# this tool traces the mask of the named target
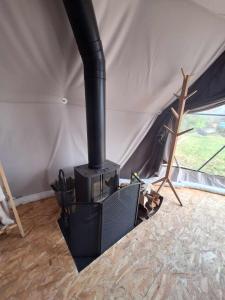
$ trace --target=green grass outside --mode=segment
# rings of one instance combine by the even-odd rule
[[[205,136],[200,135],[194,132],[195,133],[185,135],[185,136],[179,138],[175,155],[178,161],[180,166],[196,170],[205,162],[225,144],[225,137],[217,134],[213,134]],[[204,167],[201,171],[211,174],[225,176],[225,148],[223,151],[218,154],[215,158]]]

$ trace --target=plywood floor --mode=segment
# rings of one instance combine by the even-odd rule
[[[22,240],[15,229],[7,236],[0,236],[0,299],[33,299],[55,299],[98,299],[211,299],[225,299],[225,198],[221,196],[187,189],[178,189],[184,205],[181,209],[177,204],[169,188],[164,188],[161,193],[166,197],[160,211],[149,220],[139,226],[120,241],[84,270],[78,274],[57,224],[58,207],[54,199],[48,199],[20,206],[19,210],[26,233],[26,237]]]

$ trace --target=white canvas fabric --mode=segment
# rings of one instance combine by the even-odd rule
[[[10,218],[9,213],[8,205],[6,199],[6,198],[1,186],[0,187],[0,226],[3,225],[9,225],[14,223],[14,221]]]
[[[0,6],[0,158],[5,168],[11,188],[15,196],[22,196],[42,192],[49,189],[49,182],[55,178],[59,168],[67,168],[87,162],[87,151],[84,97],[83,68],[80,56],[61,0],[1,0]],[[207,6],[210,2],[205,1],[205,6],[190,0],[93,0],[95,10],[106,58],[107,94],[106,101],[107,133],[107,158],[123,165],[138,146],[158,114],[173,100],[173,93],[179,90],[181,82],[180,66],[188,73],[193,73],[192,82],[197,79],[225,49],[225,20],[218,12]],[[64,97],[68,99],[68,104],[61,103]]]
[[[225,17],[225,1],[223,0],[191,0],[196,3],[200,6],[204,8],[209,10],[209,11],[218,15],[222,17]]]

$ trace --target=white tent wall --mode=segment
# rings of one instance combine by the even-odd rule
[[[192,1],[196,3],[202,7],[209,10],[209,11],[221,16],[225,17],[225,4],[224,0],[192,0]]]
[[[87,153],[83,69],[81,59],[61,0],[1,0],[0,5],[0,135],[0,158],[6,170],[11,187],[15,196],[23,196],[49,190],[49,184],[56,176],[59,168],[67,168],[87,162]],[[187,72],[194,73],[192,81],[196,80],[225,49],[225,19],[189,0],[93,0],[106,58],[107,118],[107,158],[123,165],[139,144],[156,117],[173,99],[173,93],[178,91],[181,83],[180,69],[181,65]],[[68,104],[62,104],[62,97],[68,98]]]

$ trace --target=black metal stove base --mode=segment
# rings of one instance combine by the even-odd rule
[[[84,257],[72,256],[72,252],[71,255],[73,258],[75,264],[78,271],[79,272],[80,272],[84,269],[96,259],[101,255],[89,257]],[[69,249],[68,239],[68,236],[66,232],[66,230],[63,225],[62,219],[59,219],[58,222],[60,228],[66,242]],[[143,221],[142,219],[138,218],[137,217],[137,222],[135,227],[136,227],[142,223]]]
[[[99,203],[83,203],[75,202],[67,212],[62,213],[62,217],[58,221],[61,230],[67,243],[69,249],[77,267],[78,271],[80,271],[103,253],[135,227],[137,219],[137,212],[140,184],[132,184],[117,191]]]
[[[95,260],[98,257],[73,257],[74,260],[77,268],[78,272],[80,272]]]
[[[100,256],[84,257],[75,257],[71,255],[73,258],[75,264],[78,271],[79,272],[80,272],[84,269],[96,259]],[[60,228],[66,242],[69,249],[68,239],[67,238],[66,230],[63,225],[62,219],[59,219],[58,222]],[[138,218],[136,226],[137,226],[142,223],[142,220]]]
[[[69,224],[66,220],[61,217],[58,221],[59,226],[66,242],[69,249],[72,257],[73,257],[78,272],[82,271],[85,268],[101,255],[101,253],[100,253],[96,255],[85,255],[87,256],[74,255],[74,246],[82,240],[79,239],[82,238],[82,233],[80,237],[81,238],[79,238],[75,239],[75,244],[71,243],[70,240],[70,230],[71,228]],[[158,209],[153,213],[153,214],[148,216],[148,218],[143,218],[142,214],[140,214],[140,210],[134,226],[125,232],[124,233],[124,234],[120,236],[120,238],[137,226],[144,221],[150,217],[155,213],[156,213]],[[107,249],[119,239],[116,239],[115,241],[103,249],[102,253],[103,252]],[[160,206],[161,204],[163,199],[164,198],[160,197],[161,201]],[[115,226],[110,226],[111,228],[115,228]],[[116,218],[114,214],[113,219]],[[107,236],[109,236],[109,234],[107,231]],[[123,217],[123,215],[119,217]],[[110,214],[112,216],[111,212]],[[80,232],[80,230],[77,231]],[[111,207],[110,210],[111,211]]]
[[[78,271],[79,272],[80,272],[95,260],[98,256],[86,257],[74,257],[71,252],[70,252],[73,259],[75,263],[76,267]],[[58,218],[58,223],[65,240],[67,244],[67,245],[69,249],[69,245],[68,238],[69,238],[67,230],[63,221],[61,217],[59,220]]]

